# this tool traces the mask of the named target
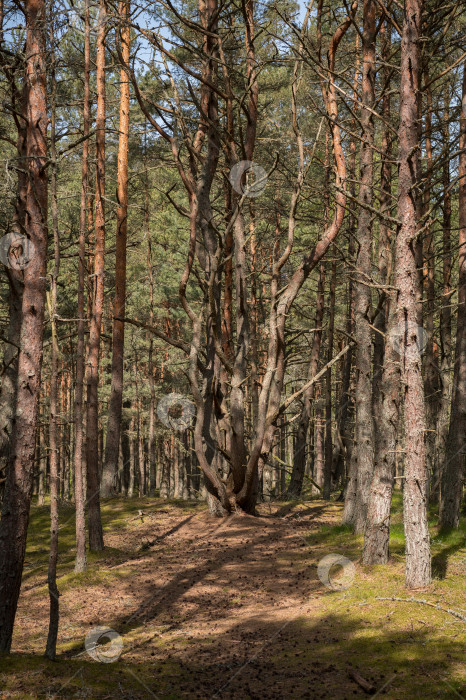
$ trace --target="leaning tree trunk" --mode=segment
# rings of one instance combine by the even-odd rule
[[[416,260],[415,242],[417,237],[416,177],[418,170],[415,159],[419,157],[419,138],[417,116],[417,87],[418,83],[422,0],[406,0],[401,45],[401,75],[400,98],[398,202],[397,210],[398,226],[395,250],[395,272],[394,283],[397,290],[397,309],[398,331],[403,334],[400,352],[404,406],[405,463],[403,496],[406,549],[406,587],[413,589],[429,585],[431,578],[430,544],[427,517],[425,435],[426,422],[418,320],[419,282]]]
[[[24,271],[24,280],[15,412],[5,494],[0,525],[0,651],[10,652],[14,624],[21,583],[33,485],[35,445],[38,414],[42,355],[47,245],[47,123],[45,53],[45,4],[43,0],[26,0],[24,7],[26,20],[25,73],[27,95],[25,100],[26,142],[26,156],[21,166],[27,172],[25,233],[34,246],[34,253]]]
[[[457,330],[450,423],[446,451],[446,460],[442,470],[439,525],[443,528],[458,527],[459,522],[464,473],[466,422],[466,65],[463,72],[462,103],[460,126],[459,189],[459,262]]]
[[[118,171],[116,240],[115,285],[112,355],[112,378],[107,431],[105,460],[102,474],[101,495],[105,497],[115,495],[117,478],[122,408],[124,364],[124,325],[126,290],[126,256],[128,201],[128,150],[129,128],[129,77],[122,67],[120,74],[120,117],[118,155]],[[130,50],[129,0],[126,0],[119,5],[123,24],[121,31],[121,50],[125,66],[129,62]]]

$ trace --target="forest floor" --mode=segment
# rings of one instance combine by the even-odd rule
[[[250,699],[383,697],[399,700],[410,698],[466,698],[466,625],[454,612],[465,617],[466,523],[456,532],[441,537],[431,524],[434,582],[428,590],[408,593],[403,587],[404,547],[399,493],[395,498],[391,544],[391,563],[385,567],[364,567],[360,560],[362,539],[340,525],[341,504],[316,500],[261,504],[260,517],[234,516],[222,521],[209,516],[203,504],[149,498],[105,501],[102,505],[106,550],[90,555],[88,571],[74,575],[74,515],[72,507],[61,508],[59,584],[61,613],[57,662],[43,659],[48,623],[47,571],[49,518],[47,507],[33,507],[24,575],[11,656],[0,658],[0,698],[174,698]],[[333,589],[319,581],[316,565],[328,554],[341,554],[355,563],[355,576],[349,587]],[[114,629],[121,636],[92,653],[113,658],[113,663],[95,661],[85,650],[85,636],[96,626]],[[335,586],[346,579],[335,577]],[[421,602],[405,602],[412,596]]]

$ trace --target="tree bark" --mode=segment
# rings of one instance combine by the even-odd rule
[[[326,405],[325,410],[325,461],[323,491],[323,499],[330,499],[332,480],[333,456],[332,423],[332,370],[330,366],[326,373],[325,394]],[[334,325],[335,321],[335,299],[336,277],[337,265],[334,257],[331,267],[330,295],[329,302],[329,321],[327,339],[328,346],[327,351],[327,362],[330,362],[333,356]]]
[[[435,263],[434,234],[429,212],[431,206],[433,165],[432,146],[432,93],[429,86],[426,90],[425,136],[426,164],[426,181],[424,189],[424,214],[430,218],[425,224],[427,228],[424,240],[424,271],[426,298],[424,320],[423,325],[426,335],[426,345],[424,358],[425,374],[426,420],[427,431],[426,438],[426,457],[428,474],[434,474],[435,456],[435,435],[436,417],[438,409],[439,371],[434,345],[435,280]],[[429,74],[425,68],[425,84],[429,84]],[[433,487],[435,490],[435,479],[433,479]]]
[[[25,101],[26,151],[22,167],[27,172],[25,232],[34,245],[34,254],[24,270],[20,340],[15,411],[5,493],[0,524],[0,651],[9,652],[21,583],[33,482],[35,445],[41,373],[47,245],[47,130],[45,47],[45,5],[43,0],[26,0],[24,7],[26,22],[25,75],[27,96]]]
[[[135,444],[136,440],[135,427],[135,416],[133,415],[130,422],[129,439],[129,476],[128,493],[128,497],[131,498],[134,496],[135,478]]]
[[[372,409],[371,364],[371,328],[369,324],[371,305],[371,289],[366,283],[371,276],[372,250],[372,214],[366,207],[371,204],[373,192],[373,162],[374,124],[372,111],[375,99],[375,48],[376,26],[376,0],[364,0],[362,47],[362,94],[361,123],[363,131],[361,143],[359,201],[357,239],[359,246],[356,263],[356,271],[359,278],[355,284],[355,321],[354,336],[356,340],[355,357],[356,379],[355,402],[356,419],[355,424],[355,443],[352,454],[354,465],[353,472],[357,482],[356,499],[352,522],[356,533],[363,533],[365,525],[368,500],[373,470],[374,450],[374,431]]]
[[[84,15],[85,28],[84,45],[84,88],[83,111],[83,135],[84,139],[82,154],[80,215],[79,249],[78,258],[78,296],[77,313],[78,317],[76,355],[76,379],[74,409],[75,433],[74,467],[75,481],[76,530],[76,556],[74,569],[76,573],[85,571],[87,567],[86,547],[85,500],[83,465],[84,422],[83,409],[84,368],[85,358],[85,284],[86,262],[86,239],[88,216],[88,170],[89,148],[90,112],[90,51],[89,0],[85,0]]]
[[[100,508],[99,452],[98,396],[100,343],[104,296],[105,232],[105,34],[106,0],[100,0],[99,11],[99,29],[97,39],[97,57],[96,62],[97,72],[96,153],[95,234],[94,269],[94,293],[92,301],[92,315],[90,321],[87,378],[87,425],[86,446],[89,547],[91,551],[103,550],[104,545]]]
[[[0,390],[0,501],[2,500],[10,453],[12,430],[12,423],[15,409],[19,350],[22,314],[23,273],[13,265],[6,268],[9,288],[9,303],[8,316],[9,320],[7,338],[8,342],[4,351],[3,363],[4,367]],[[18,160],[17,191],[11,231],[21,237],[25,229],[26,203],[28,175],[22,166],[26,158],[27,136],[26,121],[19,118],[16,122],[17,132],[16,151]],[[16,105],[22,114],[26,114],[26,103],[28,96],[28,87],[26,82],[21,91],[16,87],[14,80],[10,80],[12,93],[12,103]]]
[[[126,284],[126,260],[128,197],[128,152],[129,130],[129,78],[123,67],[120,72],[120,102],[117,189],[117,216],[114,307],[112,354],[112,379],[107,430],[105,462],[102,475],[101,496],[108,497],[115,495],[119,452],[123,389],[124,361],[124,323],[121,319],[125,318]],[[120,5],[120,13],[123,24],[121,31],[121,50],[125,65],[129,62],[130,52],[130,0],[124,0]]]
[[[51,128],[50,132],[52,168],[51,177],[51,195],[52,224],[54,247],[54,267],[50,277],[51,283],[51,292],[47,296],[48,308],[52,332],[51,364],[50,373],[50,416],[49,435],[50,457],[50,509],[51,531],[48,571],[48,586],[50,605],[48,635],[46,645],[45,656],[51,660],[55,660],[59,620],[59,593],[56,580],[58,557],[58,540],[60,481],[58,420],[58,366],[59,352],[56,323],[57,307],[57,287],[60,268],[60,251],[57,188],[56,112],[56,67],[53,22],[51,18],[50,40],[51,44],[51,80],[52,84],[51,99]]]
[[[421,368],[421,357],[418,339],[418,317],[419,281],[416,260],[415,244],[417,233],[416,178],[417,171],[416,160],[419,156],[419,137],[417,121],[417,89],[418,83],[422,0],[405,0],[401,48],[400,120],[399,129],[399,171],[397,217],[399,221],[395,250],[395,275],[394,282],[397,289],[397,312],[398,330],[403,332],[400,354],[404,408],[405,465],[403,490],[404,524],[406,547],[406,587],[412,589],[428,586],[431,579],[430,543],[427,518],[425,438],[425,416],[424,389]]]
[[[452,398],[449,430],[446,448],[446,460],[442,470],[439,524],[441,528],[459,527],[460,512],[464,473],[466,422],[466,65],[463,70],[462,97],[462,104],[460,121],[459,192],[459,265],[458,290],[457,328]]]
[[[321,386],[319,383],[316,387],[315,398],[316,396],[315,419],[315,451],[313,465],[313,479],[315,483],[312,488],[313,494],[321,497],[324,480],[325,458],[325,425],[323,417],[323,412],[321,394]]]
[[[396,463],[396,441],[399,418],[400,380],[399,363],[390,339],[396,327],[395,299],[390,291],[380,307],[375,324],[377,331],[374,335],[373,400],[376,430],[375,439],[374,471],[368,505],[367,519],[364,537],[363,560],[365,564],[387,564],[389,557],[390,515]],[[382,56],[385,63],[383,67],[383,88],[385,92],[382,103],[382,115],[384,120],[382,138],[382,150],[384,155],[381,166],[380,207],[381,214],[391,216],[391,179],[392,137],[389,130],[390,116],[390,80],[391,70],[389,64],[391,45],[391,27],[387,20],[381,27],[382,45]],[[381,218],[379,232],[378,268],[380,285],[390,284],[392,267],[391,252],[392,235],[389,222]]]
[[[396,326],[395,298],[392,294],[390,299],[383,357],[382,377],[380,384],[380,413],[376,431],[374,471],[369,498],[366,526],[364,536],[363,560],[365,564],[387,564],[389,557],[390,515],[396,463],[396,442],[399,419],[400,385],[400,374],[399,359],[390,341]]]
[[[382,105],[382,140],[381,149],[383,153],[380,175],[380,213],[382,217],[389,217],[391,213],[392,199],[391,191],[392,151],[392,137],[390,129],[391,109],[391,69],[389,64],[391,51],[391,25],[387,19],[380,28],[382,59],[384,63],[382,69],[383,92]],[[388,302],[379,299],[379,306],[377,315],[374,321],[375,332],[374,340],[372,395],[373,409],[376,426],[381,417],[382,407],[382,393],[381,388],[384,360],[385,338],[388,316]],[[390,224],[386,218],[381,218],[379,225],[378,254],[378,277],[380,285],[388,285],[391,275],[391,250],[392,238]],[[384,293],[380,290],[379,295]]]
[[[350,470],[353,442],[350,425],[354,407],[354,403],[352,387],[352,368],[354,356],[353,347],[344,356],[344,370],[342,374],[342,383],[338,427],[337,433],[340,439],[337,444],[337,451],[335,457],[335,464],[336,478],[341,479],[346,487],[350,476]],[[349,336],[353,335],[354,321],[354,284],[350,275],[347,287],[347,308],[346,331]],[[356,188],[355,176],[356,168],[356,143],[353,135],[350,142],[349,173],[349,187],[351,199],[355,200]],[[350,264],[354,266],[354,243],[356,222],[354,214],[351,209],[348,219],[348,250],[347,254]],[[353,87],[354,97],[352,106],[355,113],[359,76],[359,35],[357,32],[355,43],[356,60]],[[354,508],[354,499],[349,504],[349,498],[345,498],[345,509]],[[353,132],[357,129],[356,119],[353,119]]]
[[[441,478],[441,470],[446,458],[446,446],[449,429],[449,412],[451,401],[451,391],[452,375],[451,371],[452,355],[452,323],[451,300],[451,272],[452,268],[451,251],[451,209],[449,139],[450,135],[449,122],[449,106],[450,92],[448,82],[444,89],[444,107],[442,132],[444,144],[443,153],[444,160],[442,178],[443,189],[442,198],[443,219],[442,223],[443,235],[442,239],[443,247],[442,255],[443,265],[442,273],[443,281],[443,290],[442,305],[440,313],[440,330],[441,362],[440,366],[441,386],[436,428],[433,483],[436,484]]]
[[[141,412],[141,401],[139,397],[137,401],[137,436],[138,458],[138,473],[139,477],[138,481],[139,493],[139,497],[142,498],[145,493],[145,465],[143,445],[143,422]]]

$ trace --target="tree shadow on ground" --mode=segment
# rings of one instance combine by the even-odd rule
[[[449,559],[452,555],[466,547],[466,537],[462,537],[461,539],[447,547],[444,547],[432,557],[432,575],[436,578],[442,580],[446,578]]]
[[[350,620],[344,615],[327,615],[316,620],[307,618],[305,611],[298,616],[272,621],[259,615],[233,627],[226,633],[195,637],[187,630],[173,638],[168,632],[166,643],[162,645],[160,637],[148,636],[147,641],[134,647],[123,638],[123,651],[116,663],[96,663],[85,654],[73,658],[61,657],[55,665],[37,656],[17,655],[0,659],[0,682],[6,697],[61,698],[131,698],[135,700],[154,697],[162,700],[179,698],[275,700],[291,698],[331,698],[337,700],[378,695],[390,698],[415,698],[430,699],[462,697],[464,690],[455,674],[463,659],[464,645],[453,633],[432,644],[429,625],[413,629],[409,624],[417,617],[413,609],[406,617],[406,627],[395,634],[376,625],[367,626],[367,620],[361,617]],[[354,671],[372,688],[368,694],[354,678]]]
[[[282,547],[284,556],[289,555],[286,543],[290,536],[289,532],[262,519],[245,516],[220,521],[212,519],[214,529],[206,534],[204,544],[201,537],[197,541],[197,550],[207,559],[199,563],[189,559],[191,552],[186,553],[187,565],[175,573],[163,586],[154,586],[152,581],[139,589],[140,605],[131,615],[117,616],[111,622],[112,626],[127,633],[134,628],[156,618],[160,614],[182,614],[178,606],[183,605],[183,616],[186,622],[194,618],[207,617],[211,620],[224,617],[231,608],[231,596],[227,590],[232,584],[232,579],[237,583],[241,583],[244,592],[252,587],[257,587],[257,577],[270,580],[268,586],[273,590],[289,590],[291,579],[289,566],[266,558],[267,548],[273,548],[274,553]],[[322,587],[314,574],[307,587],[309,592]],[[254,539],[251,539],[251,520],[255,525]],[[190,592],[196,586],[196,598],[190,598]],[[179,555],[175,552],[173,556],[179,562]],[[215,536],[223,537],[216,543]],[[301,601],[298,595],[293,602]],[[262,592],[267,594],[267,586]],[[306,547],[304,540],[300,545]],[[200,585],[205,587],[199,591]]]
[[[93,562],[89,574],[103,574],[96,584],[90,579],[62,597],[61,649],[67,649],[54,664],[31,654],[0,658],[0,687],[8,698],[158,698],[162,700],[185,698],[278,700],[282,698],[328,698],[337,700],[369,696],[355,679],[355,670],[377,694],[398,700],[466,697],[460,682],[464,677],[464,625],[447,612],[411,602],[381,601],[376,596],[401,595],[402,575],[401,564],[372,569],[358,566],[358,577],[350,591],[329,591],[318,580],[316,563],[328,551],[350,552],[359,542],[346,528],[326,527],[314,532],[314,509],[310,505],[309,536],[303,537],[299,527],[280,518],[237,516],[221,520],[204,515],[200,520],[178,511],[177,519],[162,517],[158,523],[133,524],[133,544],[137,545],[140,531],[147,534],[154,528],[164,537],[145,553],[126,552],[126,561],[117,578],[104,578],[107,569],[114,569],[111,557]],[[110,626],[122,636],[123,654],[114,664],[91,662],[83,647],[85,633],[95,625]],[[461,535],[435,542],[436,555],[450,556],[464,544]],[[46,604],[38,595],[25,600],[25,615],[38,603]],[[21,649],[35,649],[41,646],[23,635]],[[29,628],[37,638],[38,620]],[[437,595],[450,590],[441,582]],[[45,615],[40,621],[46,634]],[[118,509],[111,512],[112,523]]]
[[[284,505],[272,514],[272,517],[280,517],[284,518],[288,516],[290,517],[286,519],[296,519],[311,515],[316,519],[330,510],[330,506],[334,505],[330,502],[326,502],[321,504],[317,504],[310,507],[299,508],[300,502],[293,501]],[[270,517],[266,512],[264,517]]]

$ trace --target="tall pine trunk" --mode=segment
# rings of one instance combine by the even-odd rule
[[[85,350],[85,282],[86,260],[86,239],[88,212],[88,171],[90,116],[90,51],[89,0],[85,0],[84,17],[85,27],[84,50],[84,89],[83,112],[83,134],[84,138],[82,154],[79,248],[78,263],[78,297],[77,312],[78,316],[76,356],[76,379],[74,408],[75,434],[74,466],[75,480],[76,534],[76,549],[75,572],[79,573],[87,569],[86,548],[83,455],[84,430],[83,401]]]
[[[325,461],[323,491],[323,498],[330,499],[332,480],[333,454],[332,427],[332,369],[330,368],[326,372],[325,393],[326,404],[325,411],[325,423],[326,427],[325,440]],[[335,299],[336,277],[337,265],[335,257],[332,261],[330,286],[328,338],[327,359],[328,363],[332,360],[333,352],[334,328],[335,316]]]
[[[388,562],[389,556],[390,515],[396,463],[396,440],[399,417],[400,383],[398,358],[390,341],[396,326],[396,312],[393,292],[387,292],[387,299],[382,301],[375,324],[378,331],[374,335],[373,404],[377,429],[375,435],[374,471],[369,499],[364,541],[363,558],[365,564],[384,564]],[[382,46],[382,55],[386,63],[383,68],[384,87],[387,92],[382,100],[382,113],[384,120],[382,139],[382,150],[384,155],[381,166],[380,209],[382,216],[389,217],[391,212],[391,167],[392,152],[391,143],[392,137],[389,130],[390,110],[390,68],[388,62],[391,48],[390,25],[388,21],[381,26]],[[386,285],[390,284],[392,266],[391,253],[391,237],[390,222],[381,218],[379,232],[378,267],[380,284]]]
[[[442,471],[439,526],[445,528],[458,527],[459,522],[464,473],[466,422],[466,65],[463,70],[462,103],[460,122],[459,193],[459,263],[457,328],[453,385],[449,431],[446,448],[446,459]]]
[[[438,406],[439,372],[436,355],[434,351],[434,323],[435,301],[435,267],[434,234],[433,226],[430,221],[426,221],[427,230],[424,240],[424,271],[426,298],[424,320],[423,326],[426,334],[425,365],[426,424],[427,428],[426,439],[426,454],[428,474],[434,474],[435,454],[435,429]],[[430,218],[429,212],[431,205],[433,166],[432,143],[432,94],[429,86],[426,90],[425,140],[426,160],[426,183],[424,189],[424,214]],[[433,478],[432,487],[430,491],[431,498],[438,489],[438,479]],[[429,79],[428,71],[425,69],[425,81],[428,85]]]
[[[395,250],[395,268],[394,283],[397,290],[397,313],[398,329],[403,335],[400,351],[404,413],[405,458],[403,500],[406,549],[406,587],[412,589],[423,587],[431,582],[430,544],[427,518],[425,436],[426,422],[418,321],[419,283],[415,245],[417,234],[416,175],[418,171],[416,160],[419,156],[419,141],[417,92],[419,69],[422,0],[406,0],[401,45],[401,74],[400,99],[398,204],[397,209],[398,226]]]
[[[18,354],[20,342],[22,311],[23,275],[22,271],[14,266],[6,267],[9,288],[8,331],[6,347],[4,351],[2,379],[0,389],[0,503],[3,497],[4,486],[6,482],[7,470],[10,454],[12,427],[15,407],[18,365]],[[24,120],[18,119],[17,124],[17,132],[16,151],[19,165],[17,178],[17,191],[12,223],[12,233],[21,237],[24,231],[26,210],[27,183],[28,179],[26,170],[21,166],[26,156],[26,143],[27,130]],[[28,97],[27,83],[22,89],[12,86],[12,102],[16,103],[24,114],[26,111],[26,101]]]
[[[371,206],[373,191],[373,161],[374,127],[372,110],[374,105],[376,16],[374,0],[365,0],[363,16],[362,57],[362,95],[361,124],[363,129],[360,159],[360,177],[357,240],[359,247],[356,262],[356,271],[358,278],[354,289],[355,311],[355,321],[354,336],[356,340],[355,357],[356,379],[355,404],[356,415],[355,432],[355,442],[352,454],[350,484],[347,494],[356,493],[354,509],[346,509],[344,521],[353,524],[356,532],[360,533],[364,531],[373,469],[374,449],[374,431],[372,410],[371,363],[371,329],[369,320],[371,308],[371,288],[366,284],[371,275],[372,241],[372,214],[366,206]]]
[[[41,375],[47,245],[47,190],[48,180],[46,164],[47,158],[47,123],[45,53],[45,0],[26,0],[24,7],[26,22],[25,69],[26,91],[25,107],[26,135],[25,157],[21,167],[27,172],[25,232],[34,246],[34,253],[24,270],[21,320],[15,412],[12,427],[11,445],[0,529],[0,651],[10,652],[14,624],[21,583],[33,485],[35,445]]]
[[[441,470],[445,460],[449,426],[449,413],[451,398],[452,331],[451,294],[451,272],[452,268],[451,249],[451,195],[450,188],[449,127],[449,100],[450,92],[448,82],[444,90],[444,107],[442,132],[444,145],[443,154],[444,160],[442,178],[443,189],[442,200],[443,219],[442,224],[443,234],[442,241],[443,247],[442,254],[443,267],[442,271],[443,287],[442,304],[440,314],[441,361],[440,369],[441,385],[439,408],[437,416],[434,468],[434,483],[438,482],[441,477]]]
[[[352,347],[346,354],[343,361],[342,383],[340,401],[337,432],[338,438],[336,453],[334,458],[336,478],[342,481],[346,487],[350,469],[353,443],[350,424],[353,412],[353,393],[351,385],[352,371],[354,353]],[[350,275],[347,286],[347,306],[346,333],[351,336],[353,332],[354,322],[354,289],[352,277]],[[356,143],[353,135],[349,145],[350,152],[348,173],[350,196],[354,200],[356,192],[355,174],[356,168]],[[350,210],[348,221],[348,245],[347,254],[350,264],[354,265],[354,235],[356,223],[354,213]],[[355,43],[355,50],[356,56],[353,88],[354,86],[353,112],[355,112],[359,75],[359,34],[356,34]],[[353,119],[353,132],[357,131],[356,119]],[[348,509],[348,497],[345,501],[345,509]]]
[[[94,293],[92,301],[92,313],[90,321],[87,384],[87,426],[86,445],[89,548],[93,551],[103,550],[104,546],[100,507],[98,396],[100,347],[101,330],[103,313],[104,289],[105,235],[105,57],[105,32],[106,0],[100,0],[99,13],[99,29],[97,39],[97,75],[96,79],[97,95],[96,134],[96,174],[95,219],[94,278]]]
[[[369,499],[366,525],[364,537],[363,560],[365,564],[387,564],[389,556],[390,515],[396,464],[396,447],[397,429],[399,420],[400,380],[399,358],[390,341],[396,325],[396,314],[393,293],[390,299],[383,357],[383,366],[381,372],[379,407],[379,418],[376,431],[374,472]]]
[[[117,217],[114,308],[112,358],[112,378],[107,431],[105,461],[102,475],[101,492],[102,496],[107,497],[114,495],[116,490],[122,409],[124,361],[124,323],[121,319],[125,316],[126,282],[126,259],[128,196],[128,151],[129,129],[129,79],[126,72],[122,67],[120,74],[120,103],[118,161]],[[129,64],[130,49],[129,0],[125,0],[120,5],[120,14],[124,23],[121,32],[121,50],[125,65]]]
[[[59,615],[59,594],[56,580],[58,557],[58,538],[60,483],[60,464],[59,460],[58,403],[58,367],[59,353],[56,323],[57,307],[57,287],[60,268],[60,252],[58,206],[57,183],[56,115],[56,66],[53,25],[52,18],[50,31],[51,53],[51,80],[52,84],[51,99],[51,128],[50,132],[52,168],[51,177],[51,204],[54,250],[54,267],[50,277],[51,283],[51,291],[47,295],[47,301],[52,333],[51,365],[50,372],[50,413],[49,436],[50,458],[50,507],[51,533],[48,572],[48,587],[50,604],[48,636],[46,645],[45,656],[52,660],[56,658],[56,646],[58,633]]]

